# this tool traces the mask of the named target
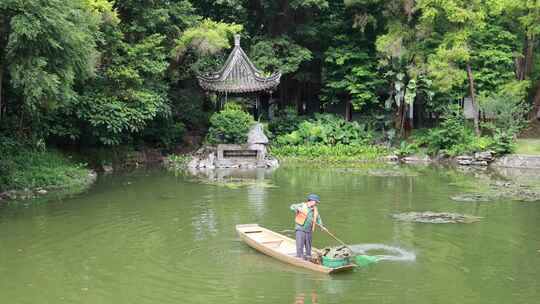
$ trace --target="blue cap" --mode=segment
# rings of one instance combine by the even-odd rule
[[[307,200],[310,201],[317,201],[315,202],[320,203],[320,199],[319,195],[315,194],[310,194],[307,196]]]

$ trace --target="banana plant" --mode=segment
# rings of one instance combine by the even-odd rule
[[[396,122],[396,129],[399,129],[400,135],[403,135],[405,126],[406,114],[413,106],[418,95],[420,94],[429,101],[433,98],[434,93],[431,89],[431,80],[421,74],[419,76],[412,73],[398,72],[391,71],[385,72],[385,76],[391,84],[392,89],[389,98],[385,101],[385,106],[388,110],[395,104],[397,108],[397,114],[398,118]]]

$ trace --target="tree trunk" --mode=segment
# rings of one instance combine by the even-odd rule
[[[295,102],[297,110],[297,113],[301,115],[303,114],[303,106],[301,98],[301,94],[300,85],[297,83],[293,84],[295,87],[295,93],[296,97],[295,98]]]
[[[533,54],[534,46],[536,42],[534,36],[530,37],[527,37],[526,48],[525,52],[524,53],[525,59],[523,71],[523,79],[521,80],[525,80],[530,72],[533,62],[532,64],[533,58]]]
[[[408,105],[403,101],[402,102],[401,120],[400,125],[400,137],[403,138],[406,136],[405,131],[407,116]]]
[[[538,113],[540,110],[540,80],[538,80],[536,86],[535,92],[532,99],[532,103],[533,107],[532,108],[532,112],[530,116],[532,118],[540,119],[540,117],[538,114]]]
[[[5,59],[6,49],[8,41],[10,29],[10,16],[5,16],[0,15],[0,121],[2,120],[3,106],[4,108],[3,97],[3,78],[5,66]]]
[[[3,92],[3,85],[2,87],[3,79],[3,73],[4,69],[3,58],[2,59],[0,55],[0,122],[2,121],[3,105],[3,98],[2,100]]]
[[[277,12],[272,19],[270,26],[269,24],[270,29],[269,33],[271,37],[275,37],[281,35],[291,28],[292,18],[290,5],[289,0],[283,0],[277,4],[279,8]]]
[[[469,88],[471,100],[471,102],[473,110],[473,116],[474,126],[475,132],[477,136],[480,136],[479,119],[479,115],[478,108],[476,103],[475,94],[475,87],[473,75],[470,63],[467,63],[466,67],[467,71],[467,74],[469,82]]]
[[[526,79],[529,73],[532,66],[534,46],[536,42],[535,36],[531,35],[532,36],[527,35],[525,38],[522,56],[521,58],[516,58],[516,76],[517,80],[521,81]]]
[[[399,135],[402,139],[404,136],[404,132],[405,122],[406,116],[405,118],[406,109],[406,105],[403,100],[398,107],[396,115],[397,114],[395,122],[395,129],[399,131]]]
[[[345,104],[345,120],[347,121],[351,121],[352,117],[351,112],[351,105],[352,107],[350,100],[346,99]]]

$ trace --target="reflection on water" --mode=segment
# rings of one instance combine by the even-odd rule
[[[263,168],[249,169],[219,168],[221,169],[201,169],[189,168],[188,171],[190,175],[200,178],[211,180],[221,181],[233,178],[246,178],[255,180],[262,181],[270,177],[272,172],[277,169],[267,169]]]
[[[424,167],[407,168],[411,175],[375,176],[323,168],[283,168],[272,171],[261,170],[238,172],[225,170],[205,173],[201,177],[214,180],[247,179],[254,182],[238,187],[225,187],[159,171],[139,171],[123,175],[102,177],[91,191],[79,197],[24,207],[3,206],[0,210],[0,303],[75,303],[90,304],[247,303],[442,303],[535,303],[540,296],[537,277],[540,270],[540,204],[499,201],[492,204],[456,204],[449,197],[476,187],[476,177],[447,169]],[[320,211],[326,226],[341,239],[353,245],[354,252],[380,256],[385,260],[407,262],[379,263],[347,273],[330,276],[291,266],[256,251],[240,241],[234,230],[235,224],[258,223],[277,232],[294,227],[289,205],[302,199],[313,191],[322,197]],[[437,225],[394,222],[389,215],[408,211],[428,211],[465,213],[483,217],[482,221],[471,225]],[[314,235],[314,247],[336,246],[335,240],[317,231]]]
[[[195,240],[198,241],[206,239],[211,236],[215,236],[218,232],[217,225],[217,217],[213,208],[210,208],[206,202],[201,202],[197,212],[192,218],[192,223],[194,230]]]
[[[296,304],[305,304],[309,303],[316,304],[318,303],[317,298],[317,294],[315,290],[312,290],[310,294],[309,294],[311,302],[310,300],[306,301],[306,295],[305,293],[301,293],[297,294],[295,298],[293,303]]]
[[[257,185],[252,185],[247,187],[247,199],[250,205],[257,214],[257,217],[262,217],[264,214],[264,210],[265,206],[267,189],[265,187],[261,187]]]

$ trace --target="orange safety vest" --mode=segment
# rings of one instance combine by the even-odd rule
[[[309,210],[309,208],[304,202],[300,210],[297,210],[295,220],[296,223],[300,225],[304,225],[305,221],[306,221]],[[312,231],[316,230],[315,229],[316,222],[318,217],[318,210],[316,206],[313,206],[313,212],[314,210],[313,216],[312,227]]]

